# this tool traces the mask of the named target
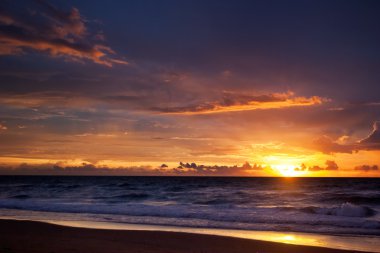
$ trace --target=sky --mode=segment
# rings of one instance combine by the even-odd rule
[[[167,0],[112,1],[107,3],[103,1],[3,0],[0,4],[0,174],[23,174],[186,175],[227,176],[380,176],[380,5],[380,1],[360,0],[281,1]]]

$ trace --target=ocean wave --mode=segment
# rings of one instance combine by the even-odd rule
[[[32,184],[17,184],[12,187],[25,188],[32,188],[36,186]]]
[[[78,184],[71,184],[67,185],[62,186],[67,189],[74,189],[82,187],[82,185]]]
[[[201,200],[196,201],[192,202],[195,204],[202,205],[231,205],[231,201],[229,200],[224,199],[220,198],[215,198],[217,199]]]
[[[347,194],[334,194],[326,197],[322,197],[321,196],[320,201],[325,202],[331,202],[342,201],[357,204],[379,204],[380,202],[380,195],[378,194],[374,195],[370,195],[370,194],[366,196],[351,194],[353,195]]]
[[[303,230],[307,231],[328,230],[333,232],[350,229],[360,234],[367,233],[380,234],[380,179],[352,179],[352,183],[348,184],[346,179],[296,179],[290,183],[281,179],[259,178],[248,179],[232,178],[157,178],[109,177],[105,178],[91,177],[71,177],[49,178],[29,177],[9,179],[0,177],[0,211],[5,209],[48,212],[57,216],[69,213],[91,217],[105,217],[112,216],[115,220],[148,224],[160,220],[163,225],[180,224],[188,226],[210,226],[247,229],[269,229],[289,231]]]
[[[369,207],[365,206],[360,206],[348,202],[336,207],[317,207],[313,206],[304,208],[302,208],[302,210],[309,213],[327,215],[339,216],[352,217],[369,217],[374,216],[377,212]]]
[[[164,190],[167,190],[165,191],[172,192],[181,192],[185,190],[185,188],[181,186],[170,186]]]
[[[0,215],[4,218],[4,214],[13,217],[22,217],[19,212],[27,219],[71,220],[90,221],[102,221],[119,223],[142,224],[149,225],[178,226],[202,228],[215,228],[228,229],[251,230],[298,232],[309,232],[316,233],[362,235],[373,235],[380,236],[380,223],[375,221],[367,220],[359,220],[354,222],[345,220],[338,220],[334,219],[326,220],[302,220],[295,221],[282,217],[284,220],[273,220],[269,218],[267,220],[259,219],[256,220],[252,219],[251,222],[242,222],[236,217],[225,218],[221,217],[213,219],[207,214],[193,216],[188,214],[185,218],[181,214],[162,215],[147,215],[143,215],[125,214],[107,214],[94,212],[88,213],[77,212],[71,213],[68,212],[24,211],[13,209],[0,209]]]
[[[319,226],[323,226],[339,228],[353,228],[375,230],[380,234],[380,221],[368,219],[368,208],[355,206],[351,204],[345,204],[339,207],[333,208],[318,208],[314,207],[304,208],[302,212],[296,208],[283,208],[273,207],[249,209],[225,206],[205,207],[190,205],[171,204],[163,206],[155,206],[142,203],[129,204],[125,203],[114,204],[54,203],[47,205],[45,201],[30,200],[9,199],[5,201],[0,201],[0,208],[9,208],[13,209],[65,213],[91,214],[98,215],[113,215],[142,217],[171,218],[185,221],[190,219],[196,219],[204,221],[206,223],[216,223],[221,222],[230,224],[231,228],[238,226],[252,227],[255,224],[283,227],[290,226],[301,226],[303,225],[314,226],[316,230]]]
[[[118,199],[122,199],[139,200],[146,199],[150,197],[150,195],[145,193],[128,193],[130,194],[126,194],[118,195],[111,198]]]
[[[125,182],[117,184],[118,187],[129,187],[132,185],[130,183]],[[112,186],[112,184],[107,185],[110,186]]]
[[[26,194],[17,194],[19,195],[14,195],[9,198],[16,199],[27,199],[32,197]]]
[[[125,193],[117,195],[109,196],[99,196],[92,198],[96,200],[117,201],[134,200],[137,200],[135,201],[147,199],[152,196],[151,195],[141,192],[143,193]]]

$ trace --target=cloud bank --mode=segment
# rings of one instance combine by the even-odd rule
[[[301,165],[300,168],[297,168],[294,170],[299,171],[307,171],[314,172],[327,170],[325,171],[335,171],[339,169],[339,168],[336,162],[331,160],[326,160],[325,165],[327,166],[325,167],[321,167],[316,165],[312,166],[309,166],[309,167],[304,164]]]
[[[163,164],[159,166],[154,166],[148,165],[111,168],[105,165],[97,165],[93,163],[84,163],[77,165],[69,165],[65,162],[59,162],[52,164],[47,163],[35,165],[24,163],[17,166],[11,167],[4,165],[0,166],[0,175],[80,175],[119,176],[264,176],[279,175],[278,171],[274,168],[257,164],[252,165],[247,162],[240,165],[207,165],[197,164],[193,162],[189,163],[180,162],[178,166],[174,167]],[[293,169],[296,171],[303,171],[313,173],[324,171],[337,171],[340,169],[337,163],[332,160],[326,160],[325,166],[312,165],[308,166],[304,164]],[[362,172],[379,172],[379,165],[361,165],[353,168],[351,171]],[[265,174],[270,170],[275,174]]]
[[[235,165],[233,166],[223,166],[213,165],[215,166],[198,165],[195,163],[184,163],[180,162],[180,165],[172,170],[177,174],[183,174],[206,175],[217,175],[221,176],[228,175],[237,175],[235,176],[242,175],[246,175],[250,173],[256,171],[264,169],[262,166],[257,164],[251,165],[247,162],[240,166]]]
[[[353,169],[355,170],[360,171],[370,172],[368,171],[377,171],[379,170],[378,165],[372,165],[374,166],[366,165],[362,165],[361,166],[357,166]]]
[[[33,165],[25,163],[19,165],[15,167],[0,167],[0,174],[5,175],[107,175],[154,176],[243,176],[252,175],[256,172],[265,169],[261,166],[256,164],[252,165],[246,162],[240,166],[236,165],[232,166],[222,165],[198,165],[195,163],[184,163],[180,162],[178,167],[170,168],[166,163],[158,167],[148,166],[134,166],[128,167],[110,168],[106,166],[99,166],[89,163],[85,163],[75,166],[69,166],[64,163]]]

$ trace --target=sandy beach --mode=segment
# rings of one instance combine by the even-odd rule
[[[129,231],[76,228],[54,225],[40,222],[28,221],[4,220],[0,220],[0,253],[56,253],[71,252],[114,253],[118,252],[149,253],[168,253],[172,252],[181,253],[243,253],[247,252],[278,253],[286,252],[303,253],[321,253],[358,252],[316,247],[292,245],[286,244],[217,236],[184,233],[145,231]]]

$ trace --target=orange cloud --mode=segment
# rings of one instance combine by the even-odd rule
[[[85,19],[80,14],[79,10],[73,7],[68,13],[58,9],[52,5],[40,0],[38,5],[34,6],[33,12],[27,12],[23,15],[5,11],[0,12],[0,55],[12,55],[25,53],[29,50],[33,50],[46,53],[53,57],[64,57],[69,60],[76,61],[89,60],[99,64],[110,66],[114,64],[127,64],[126,60],[114,59],[110,56],[116,53],[111,48],[91,39],[92,37],[87,28]]]
[[[7,127],[1,124],[0,125],[0,131],[3,131],[9,129]]]
[[[312,146],[318,150],[326,154],[341,153],[348,153],[350,154],[357,150],[357,145],[351,144],[344,145],[336,142],[334,140],[327,136],[322,136],[314,140]]]
[[[164,113],[171,114],[193,115],[200,114],[206,114],[230,112],[269,109],[274,109],[291,107],[308,106],[319,105],[329,100],[327,99],[316,96],[308,97],[295,97],[293,92],[289,92],[285,93],[276,93],[256,96],[233,94],[235,93],[225,93],[223,98],[218,101],[199,103],[201,104],[180,107],[158,108],[153,109]]]

